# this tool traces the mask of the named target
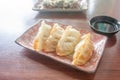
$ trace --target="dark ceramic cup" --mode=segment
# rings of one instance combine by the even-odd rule
[[[120,29],[120,22],[114,18],[113,18],[109,16],[96,16],[92,18],[91,18],[89,22],[91,28],[96,32],[104,35],[111,36],[118,32]]]

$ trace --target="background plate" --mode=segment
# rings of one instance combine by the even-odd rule
[[[57,53],[47,53],[40,51],[41,52],[37,52],[38,53],[47,57],[51,58],[56,61],[63,63],[72,67],[76,69],[84,71],[90,73],[94,73],[96,71],[98,64],[99,63],[102,56],[106,41],[107,41],[107,37],[99,34],[97,34],[91,31],[91,32],[87,30],[82,28],[82,27],[73,26],[73,28],[75,28],[80,31],[81,34],[83,35],[89,32],[92,34],[92,40],[94,44],[95,49],[94,50],[92,57],[87,64],[86,64],[82,66],[76,66],[71,64],[72,60],[72,57],[70,56],[65,57],[61,57],[57,55],[55,54]],[[36,52],[36,51],[34,50],[32,46],[33,44],[33,40],[36,35],[38,31],[38,29],[40,26],[40,24],[41,20],[39,21],[33,25],[32,25],[30,29],[29,29],[18,38],[17,38],[15,42],[20,45],[28,49]],[[53,25],[55,22],[45,21],[47,24]],[[60,24],[64,29],[66,26],[67,25]]]
[[[32,9],[36,11],[45,12],[79,12],[86,11],[88,7],[87,0],[83,0],[82,1],[82,5],[80,1],[82,0],[78,1],[80,2],[79,3],[80,8],[74,9],[67,9],[53,8],[44,8],[42,5],[42,0],[38,0],[34,5]]]

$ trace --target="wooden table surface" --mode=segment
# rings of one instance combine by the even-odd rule
[[[48,13],[42,13],[37,11],[33,11],[32,8],[35,2],[34,0],[1,0],[0,3],[0,80],[120,80],[120,32],[119,32],[115,35],[109,38],[106,44],[104,52],[96,72],[92,74],[90,74],[77,70],[46,57],[38,54],[22,47],[16,44],[14,41],[28,29],[30,28],[32,24],[33,24],[40,19],[47,19],[47,20],[60,22],[64,24],[76,25],[76,26],[80,25],[80,22],[87,23],[90,18],[94,16],[101,15],[105,15],[113,17],[120,21],[120,10],[119,5],[120,7],[120,0],[89,0],[88,3],[89,3],[88,10],[85,12],[79,12],[73,13],[75,12],[69,13],[52,13],[46,12]],[[88,25],[88,29],[90,29],[89,27]]]

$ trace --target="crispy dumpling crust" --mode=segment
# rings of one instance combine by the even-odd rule
[[[91,39],[91,35],[90,33],[86,34],[82,37],[81,36],[80,32],[73,28],[71,27],[73,26],[66,26],[68,27],[64,30],[62,27],[61,28],[59,24],[55,23],[52,27],[44,22],[45,21],[42,21],[39,29],[38,32],[33,41],[33,47],[36,51],[40,51],[42,50],[46,52],[55,52],[56,50],[56,54],[59,56],[67,56],[72,54],[73,56],[72,64],[77,66],[86,64],[90,59],[92,56],[92,54],[94,50],[94,46]]]
[[[91,57],[94,50],[94,46],[90,38],[91,38],[91,34],[89,33],[83,36],[81,41],[79,42],[75,48],[75,52],[73,56],[73,59],[72,64],[75,65],[82,65],[86,64]]]
[[[56,51],[56,47],[58,43],[59,40],[64,32],[64,30],[61,26],[60,28],[60,24],[59,26],[56,22],[53,26],[53,27],[48,38],[45,43],[44,51],[47,52],[52,52]]]
[[[52,27],[49,25],[44,22],[46,21],[42,21],[39,29],[38,32],[33,41],[33,47],[36,51],[40,51],[43,50],[45,43],[45,42],[47,39],[50,33]]]
[[[74,53],[74,49],[78,42],[79,42],[81,34],[80,33],[80,32],[75,29],[72,28],[72,26],[68,26],[65,30],[64,34],[63,35],[59,41],[57,46],[56,51],[57,55],[62,56],[66,56],[70,54],[73,54]]]

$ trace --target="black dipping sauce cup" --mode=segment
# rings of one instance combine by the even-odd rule
[[[89,23],[91,28],[96,32],[107,36],[111,36],[118,32],[120,29],[120,22],[117,22],[119,21],[114,18],[107,16],[96,16],[92,18],[91,18]]]

